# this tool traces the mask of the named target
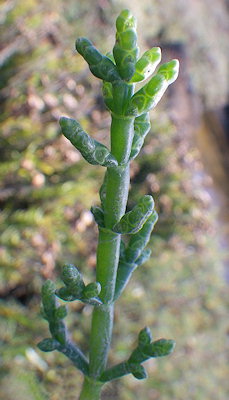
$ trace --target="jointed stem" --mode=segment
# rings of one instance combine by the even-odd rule
[[[111,151],[121,165],[114,168],[108,168],[107,173],[106,197],[104,210],[105,218],[105,229],[100,228],[99,235],[99,241],[97,251],[97,257],[96,280],[100,282],[102,289],[100,297],[104,304],[103,306],[96,306],[93,312],[90,345],[90,356],[89,369],[91,378],[97,380],[105,368],[112,335],[113,321],[113,301],[119,257],[120,245],[120,235],[109,230],[119,221],[121,217],[125,212],[128,194],[129,184],[129,165],[128,161],[130,152],[133,135],[133,118],[126,119],[121,117],[113,116],[111,128]],[[83,389],[80,400],[92,399],[95,400],[95,396],[89,397],[88,392]]]
[[[102,385],[103,384],[98,382],[98,381],[85,377],[82,390],[80,396],[79,400],[100,400],[100,396]]]

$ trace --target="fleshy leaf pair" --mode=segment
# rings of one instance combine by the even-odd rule
[[[100,381],[107,382],[119,378],[130,373],[137,379],[144,379],[147,377],[147,373],[141,363],[151,358],[156,358],[166,356],[172,353],[175,347],[175,343],[173,340],[163,339],[152,341],[152,336],[148,326],[139,332],[138,341],[138,345],[131,355],[128,360],[108,369],[101,374]]]
[[[121,242],[121,246],[119,263],[117,273],[115,291],[114,300],[116,300],[121,294],[129,281],[134,270],[139,266],[146,262],[149,258],[151,254],[150,250],[145,248],[149,241],[151,233],[157,221],[158,217],[155,209],[146,221],[141,229],[136,233],[131,235],[127,248],[123,242]]]
[[[138,116],[143,114],[147,112],[151,109],[155,107],[160,100],[168,86],[176,80],[178,75],[179,68],[179,64],[178,60],[174,59],[169,62],[162,65],[158,70],[156,74],[151,78],[149,82],[138,91],[134,95],[130,100],[126,113],[128,115]]]
[[[91,71],[96,77],[108,82],[113,82],[121,79],[117,70],[117,68],[112,61],[108,57],[101,54],[93,45],[91,41],[83,37],[76,40],[76,49],[83,57],[87,62]]]
[[[151,195],[146,195],[141,198],[140,199],[137,204],[131,211],[126,213],[120,220],[117,224],[114,225],[113,230],[115,232],[123,234],[133,234],[139,231],[153,211],[154,205],[154,201]]]
[[[92,282],[86,286],[83,281],[81,273],[78,270],[73,264],[64,264],[61,277],[65,285],[65,286],[59,289],[55,292],[58,297],[62,300],[72,302],[70,301],[78,300],[93,305],[101,305],[102,303],[101,299],[98,296],[101,290],[101,285],[97,282]]]
[[[67,310],[65,306],[59,306],[58,301],[56,297],[55,285],[51,280],[47,280],[44,284],[42,288],[42,309],[41,311],[44,318],[48,321],[49,325],[49,329],[52,337],[43,339],[38,345],[39,349],[45,352],[50,352],[55,350],[59,351],[69,358],[73,363],[83,374],[88,375],[89,369],[88,365],[88,361],[84,355],[78,347],[69,340],[66,327],[63,320],[67,315]]]
[[[174,340],[163,339],[155,340],[157,341],[152,341],[151,333],[148,327],[145,327],[139,334],[138,341],[138,345],[131,355],[128,361],[131,363],[141,363],[151,358],[156,358],[165,356],[170,354],[174,350],[175,344]]]
[[[70,140],[70,141],[80,152],[86,161],[87,161],[91,164],[96,165],[100,165],[108,167],[116,166],[118,165],[117,161],[111,154],[105,145],[101,144],[86,133],[81,126],[76,120],[65,117],[61,117],[60,120],[60,124],[62,131],[66,138]]]

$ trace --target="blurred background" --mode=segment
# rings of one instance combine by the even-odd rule
[[[130,1],[100,0],[57,0],[53,2],[42,0],[9,0],[0,2],[0,100],[1,104],[0,169],[1,236],[0,241],[0,382],[2,397],[6,400],[74,400],[79,393],[82,377],[65,357],[57,352],[45,354],[39,351],[35,345],[48,334],[47,325],[40,315],[40,290],[45,278],[52,278],[59,284],[59,276],[63,262],[72,262],[82,271],[87,282],[94,278],[97,229],[89,209],[99,203],[98,190],[103,178],[104,168],[88,165],[61,134],[58,123],[59,116],[66,115],[78,119],[93,137],[107,145],[110,120],[101,96],[101,82],[92,76],[85,62],[74,50],[74,40],[81,35],[92,40],[102,52],[106,52],[114,46],[115,18],[123,8],[129,8],[138,19],[138,33],[141,52],[157,44],[162,48],[163,60],[179,58],[181,66],[180,75],[155,110],[151,111],[152,127],[140,155],[131,165],[131,186],[128,207],[132,206],[142,194],[153,194],[160,217],[150,242],[152,257],[145,265],[136,271],[122,298],[117,302],[112,350],[109,362],[113,364],[127,358],[136,341],[138,331],[148,324],[156,339],[163,337],[176,339],[177,345],[175,353],[171,357],[145,363],[150,377],[145,381],[138,381],[128,376],[107,386],[102,399],[197,400],[228,400],[228,355],[229,213],[229,132],[228,105],[229,3],[225,0],[193,0],[188,2],[184,0],[134,0]],[[75,302],[69,306],[68,326],[73,338],[87,353],[91,308]]]

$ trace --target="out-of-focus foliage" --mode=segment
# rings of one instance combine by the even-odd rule
[[[98,200],[98,190],[104,172],[102,167],[91,168],[60,133],[57,122],[61,115],[76,117],[93,137],[107,145],[107,132],[110,120],[102,101],[99,83],[89,72],[83,60],[74,54],[74,42],[77,37],[85,35],[95,41],[100,50],[105,52],[112,44],[114,16],[124,7],[131,7],[146,31],[138,33],[142,40],[151,40],[156,37],[165,41],[182,41],[187,48],[195,89],[210,104],[225,97],[225,62],[222,55],[226,45],[222,31],[219,47],[212,51],[217,35],[217,20],[224,24],[222,0],[213,12],[210,0],[187,7],[187,2],[171,1],[171,7],[166,7],[162,1],[95,1],[29,1],[10,0],[1,5],[0,48],[0,99],[1,103],[0,170],[1,237],[0,242],[0,290],[2,299],[0,305],[1,366],[0,374],[1,388],[6,400],[20,399],[44,400],[42,385],[49,391],[51,400],[76,398],[82,377],[61,354],[42,354],[36,347],[47,327],[39,316],[40,290],[42,281],[48,277],[58,276],[63,262],[74,262],[89,282],[94,273],[97,230],[89,210]],[[113,383],[104,391],[104,400],[110,398],[128,400],[147,398],[151,400],[188,399],[226,400],[226,381],[227,374],[225,341],[227,330],[225,297],[226,291],[223,279],[221,255],[218,244],[214,210],[209,195],[203,187],[204,175],[198,153],[183,132],[177,133],[176,128],[166,113],[165,101],[157,112],[152,113],[152,129],[137,161],[132,161],[131,209],[141,195],[154,194],[159,221],[151,240],[152,256],[145,266],[136,271],[126,291],[117,304],[113,345],[116,351],[110,362],[121,361],[131,353],[140,328],[148,324],[157,338],[162,335],[175,338],[177,342],[176,352],[168,360],[150,361],[147,366],[149,378],[146,382],[136,382],[131,376]],[[74,339],[86,350],[91,311],[90,306],[72,303],[67,323]],[[205,32],[206,11],[212,31],[210,43]],[[211,79],[218,72],[218,97]]]

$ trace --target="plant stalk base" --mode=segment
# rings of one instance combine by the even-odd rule
[[[88,377],[85,377],[85,378],[79,400],[100,400],[101,390],[103,385],[104,384]]]

